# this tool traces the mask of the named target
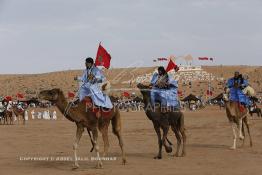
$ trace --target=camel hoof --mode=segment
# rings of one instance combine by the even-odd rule
[[[162,156],[158,156],[160,155],[156,156],[155,155],[154,159],[162,159]]]
[[[78,164],[74,164],[72,168],[72,170],[75,170],[79,168],[79,165]]]
[[[123,159],[122,160],[122,165],[126,165],[127,161],[125,158]]]
[[[239,136],[240,141],[241,140],[244,140],[244,136]]]
[[[186,156],[186,153],[184,152],[183,151],[181,156],[184,157]]]
[[[232,150],[235,150],[237,148],[233,146],[229,148]]]
[[[98,162],[96,168],[98,169],[102,169],[103,167],[102,162]]]
[[[172,147],[165,147],[165,149],[167,153],[171,153],[172,151]]]
[[[176,157],[179,157],[179,154],[177,153],[173,155]]]

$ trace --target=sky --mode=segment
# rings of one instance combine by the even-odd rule
[[[193,64],[224,65],[262,65],[262,0],[157,0],[33,0],[0,0],[0,74],[21,73],[40,73],[73,69],[83,69],[85,57],[95,57],[100,41],[112,56],[111,67],[152,66],[154,58],[167,57],[171,55],[180,56],[190,54],[195,58]],[[214,58],[213,62],[200,61],[196,58],[205,56]]]

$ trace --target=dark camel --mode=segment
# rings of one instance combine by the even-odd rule
[[[140,90],[143,96],[143,101],[145,105],[145,112],[148,118],[152,121],[153,125],[158,137],[159,152],[158,152],[157,156],[153,157],[156,159],[161,159],[162,157],[162,146],[164,145],[165,149],[168,153],[172,152],[172,148],[170,142],[167,140],[167,136],[170,126],[173,132],[174,132],[177,139],[177,149],[175,155],[175,156],[179,156],[179,154],[181,146],[181,142],[183,142],[182,147],[182,152],[181,156],[185,156],[186,154],[186,137],[184,125],[184,117],[183,113],[179,110],[174,111],[170,111],[164,114],[161,112],[159,108],[154,110],[154,109],[151,105],[151,101],[150,92],[151,88],[148,86],[142,84],[138,84],[137,86]],[[159,130],[162,129],[163,133],[162,139],[161,136],[161,130]],[[169,142],[169,145],[167,145],[166,141]]]
[[[70,108],[65,116],[69,120],[76,123],[77,128],[75,141],[73,145],[74,153],[74,169],[79,167],[77,159],[77,153],[78,145],[85,127],[89,134],[92,143],[97,155],[98,160],[97,164],[97,168],[102,168],[102,163],[100,157],[99,151],[99,147],[97,141],[98,136],[98,132],[97,127],[102,134],[103,139],[104,143],[104,154],[105,156],[108,152],[109,143],[108,138],[108,127],[111,120],[113,132],[118,138],[122,153],[122,163],[125,164],[126,162],[123,141],[121,133],[121,120],[119,110],[115,108],[105,117],[102,112],[101,118],[97,119],[96,114],[91,110],[87,108],[85,102],[80,102],[77,107]],[[54,102],[57,106],[60,111],[64,114],[67,107],[69,105],[63,93],[60,89],[53,89],[51,90],[45,90],[40,92],[39,97],[40,98]]]
[[[242,147],[244,144],[245,138],[244,123],[247,129],[250,141],[250,145],[252,148],[252,139],[251,137],[250,130],[248,122],[248,110],[249,109],[245,108],[242,110],[240,110],[239,103],[237,102],[233,102],[229,101],[228,94],[226,93],[223,98],[224,98],[226,110],[227,117],[231,125],[233,132],[233,144],[231,148],[232,149],[236,149],[236,144],[237,136],[236,132],[238,127],[239,133],[239,139],[243,141]],[[237,125],[237,129],[236,127]]]

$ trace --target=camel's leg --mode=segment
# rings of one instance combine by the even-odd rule
[[[181,115],[178,125],[178,127],[177,127],[179,131],[182,136],[183,145],[182,146],[182,155],[180,156],[184,157],[186,154],[186,139],[187,141],[185,130],[184,119],[184,115],[182,112]]]
[[[248,118],[246,117],[243,119],[245,124],[247,128],[248,133],[250,141],[250,145],[252,148],[253,145],[251,136],[250,131],[250,130],[248,122]]]
[[[108,134],[108,127],[110,122],[109,120],[107,121],[103,121],[103,122],[100,126],[99,124],[99,129],[102,134],[102,136],[104,144],[104,150],[103,154],[104,158],[106,155],[107,157],[109,145]]]
[[[239,137],[242,141],[244,138],[242,131],[243,124],[243,120],[244,119],[240,118],[238,124],[239,133]]]
[[[84,130],[84,127],[81,125],[77,124],[77,128],[75,141],[73,145],[74,155],[74,165],[73,169],[75,169],[79,167],[77,155],[77,153],[79,142],[81,138],[82,134]]]
[[[167,142],[167,135],[169,130],[169,126],[164,126],[163,129],[163,133],[162,142],[164,146],[167,153],[171,153],[172,151],[172,146],[168,145],[167,144],[166,140]]]
[[[242,121],[242,131],[244,138],[242,141],[242,143],[241,147],[244,147],[245,141],[245,137],[246,139],[245,134],[244,123]],[[243,118],[243,120],[244,120],[244,119]]]
[[[26,122],[25,117],[25,111],[22,115],[23,123],[24,126]]]
[[[182,136],[183,143],[182,148],[182,156],[183,158],[186,154],[186,137],[185,130],[183,127],[180,131]]]
[[[233,144],[231,148],[232,149],[236,149],[236,144],[237,136],[236,131],[236,127],[234,122],[230,122],[232,127],[233,133]]]
[[[7,121],[7,116],[6,113],[4,119],[3,124],[6,125]]]
[[[179,156],[179,152],[181,145],[181,136],[178,131],[175,127],[176,126],[173,126],[171,127],[173,131],[175,134],[177,141],[177,149],[175,155],[177,158]]]
[[[11,125],[12,119],[12,115],[9,115],[9,125]]]
[[[113,119],[112,118],[112,123],[113,133],[117,136],[119,143],[120,149],[121,147],[122,159],[122,164],[125,165],[127,161],[126,158],[124,148],[124,144],[121,131],[121,121],[120,114],[119,111]]]
[[[97,155],[96,159],[98,159],[97,166],[95,167],[99,168],[102,168],[103,166],[100,156],[99,151],[99,146],[97,142],[98,137],[98,133],[97,129],[96,129],[92,131],[93,138],[95,151],[96,151],[96,157]]]
[[[159,150],[158,155],[153,158],[155,159],[161,159],[162,157],[162,143],[161,136],[160,125],[158,123],[154,122],[153,121],[155,131],[156,131],[158,139]]]

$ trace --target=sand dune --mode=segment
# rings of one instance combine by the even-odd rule
[[[29,98],[36,95],[40,90],[47,89],[56,88],[60,88],[66,93],[69,91],[77,91],[78,87],[78,83],[72,79],[76,76],[80,76],[83,70],[70,70],[68,71],[54,72],[41,74],[17,75],[0,75],[0,96],[8,95],[15,96],[19,92],[24,93]],[[234,71],[238,70],[242,73],[248,75],[250,83],[257,91],[262,93],[261,85],[262,81],[262,66],[203,66],[203,69],[208,72],[211,73],[217,77],[223,77],[226,79],[232,76]],[[106,70],[105,73],[106,76],[112,84],[112,88],[130,88],[129,84],[123,84],[122,82],[134,79],[138,76],[150,73],[156,68],[153,67],[147,67],[143,68],[118,68]],[[191,88],[188,86],[182,86],[180,81],[179,89],[185,91],[184,95],[188,95],[189,93],[193,93],[197,95],[205,95],[207,88],[207,82],[194,82]],[[212,81],[212,86],[214,89],[214,96],[222,92],[223,85],[216,81]],[[119,96],[120,92],[118,91],[114,93]],[[133,83],[131,87],[136,87]]]

